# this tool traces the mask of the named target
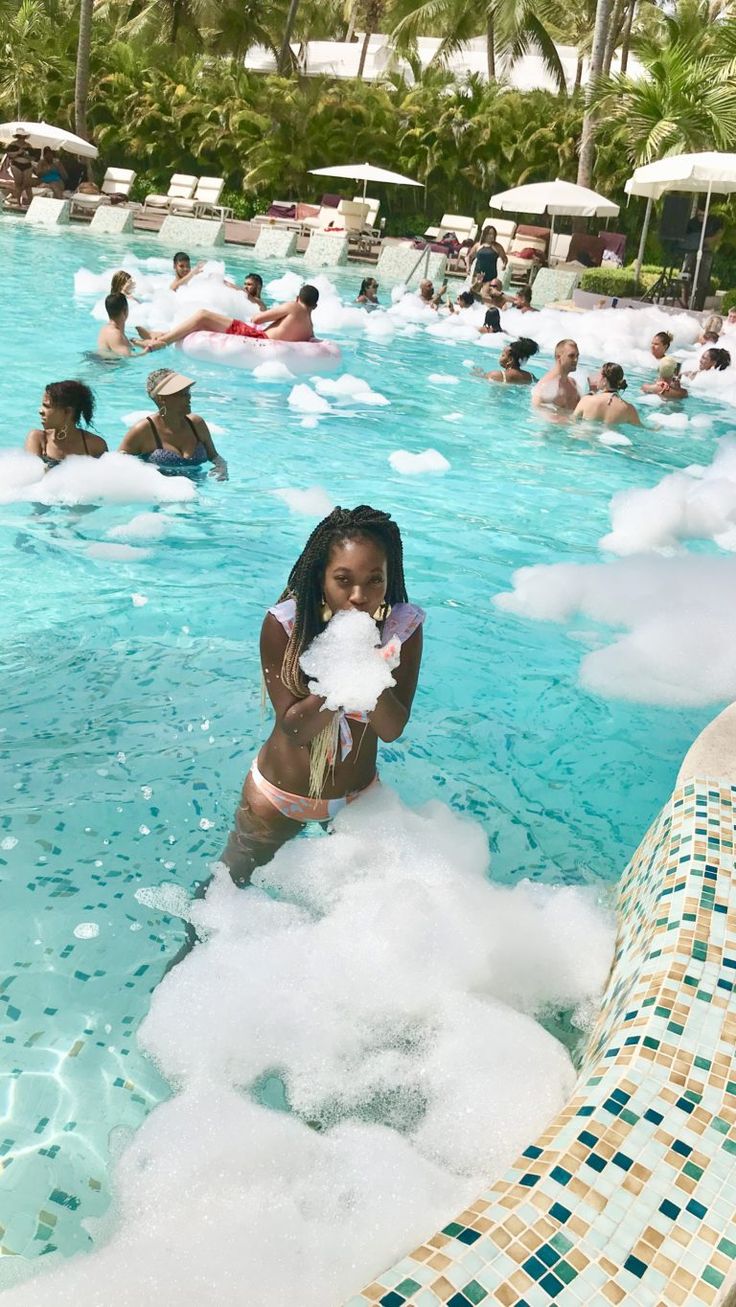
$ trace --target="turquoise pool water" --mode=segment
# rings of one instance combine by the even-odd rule
[[[107,1207],[109,1150],[168,1090],[136,1048],[135,1033],[153,990],[183,937],[181,921],[137,902],[135,889],[172,880],[188,891],[221,848],[245,770],[262,735],[257,637],[263,610],[274,601],[314,519],[293,514],[271,491],[319,485],[340,504],[369,502],[393,512],[403,529],[410,596],[428,610],[425,662],[407,738],[382,750],[382,774],[412,805],[436,796],[483,823],[497,880],[612,881],[669,791],[681,754],[715,709],[676,711],[597,699],[576,684],[581,645],[560,627],[525,623],[490,606],[522,564],[596,559],[612,493],[654,483],[669,469],[709,459],[728,418],[674,440],[664,430],[643,432],[629,451],[575,440],[531,416],[527,392],[485,388],[461,367],[469,348],[420,333],[381,342],[348,334],[341,338],[345,367],[391,400],[386,408],[349,407],[308,427],[287,404],[288,387],[186,359],[186,371],[197,378],[196,409],[224,430],[215,440],[230,466],[230,482],[200,481],[198,500],[171,511],[171,531],[130,562],[95,557],[89,548],[149,506],[38,510],[26,503],[0,506],[0,565],[3,577],[0,867],[3,891],[2,1159],[6,1165],[0,1209],[5,1250],[31,1257],[58,1247],[68,1253],[90,1242],[80,1222]],[[98,428],[114,448],[125,429],[123,415],[146,407],[144,362],[102,366],[84,356],[97,338],[89,300],[74,300],[73,277],[80,265],[96,271],[127,261],[113,243],[72,232],[33,234],[6,218],[0,226],[4,323],[0,449],[16,448],[33,424],[45,382],[80,375],[98,392]],[[445,477],[401,477],[387,463],[392,450],[437,448],[452,464]],[[158,241],[134,239],[123,247],[143,258],[162,254]],[[258,266],[250,254],[225,251],[232,275]],[[346,298],[356,291],[360,273],[351,268],[335,277]],[[431,374],[456,374],[460,386],[429,382]]]

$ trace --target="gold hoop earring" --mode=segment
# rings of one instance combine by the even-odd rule
[[[57,444],[61,443],[66,439],[68,434],[67,427],[65,426],[59,431],[54,431],[54,438]]]
[[[165,417],[167,412],[165,403],[161,403],[159,406],[159,412],[162,417]]]
[[[326,623],[333,617],[333,612],[327,603],[323,596],[321,612],[322,621]]]

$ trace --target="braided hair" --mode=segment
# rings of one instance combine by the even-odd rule
[[[387,563],[386,602],[390,605],[407,601],[403,564],[403,549],[399,527],[388,514],[364,504],[352,509],[336,508],[318,524],[309,537],[303,551],[290,571],[286,587],[279,600],[294,598],[296,606],[294,622],[284,655],[281,672],[282,682],[290,692],[300,697],[306,697],[309,693],[298,659],[326,625],[322,613],[322,590],[324,574],[333,545],[364,536],[376,542],[385,551]]]
[[[280,602],[291,597],[295,602],[295,618],[282,661],[281,678],[283,685],[297,697],[304,698],[310,693],[298,659],[326,625],[323,613],[323,579],[333,546],[348,540],[369,538],[385,551],[387,566],[387,582],[385,602],[389,605],[408,601],[403,566],[403,549],[399,527],[388,514],[367,505],[360,505],[353,509],[336,508],[314,529],[289,575],[286,588],[280,597]],[[310,797],[321,797],[328,771],[336,759],[340,717],[336,715],[310,743]]]

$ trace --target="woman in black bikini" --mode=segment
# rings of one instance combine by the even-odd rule
[[[89,387],[77,380],[65,380],[47,384],[39,410],[41,427],[30,431],[25,442],[25,449],[43,460],[48,468],[54,467],[71,455],[98,458],[109,449],[103,438],[89,430],[95,407],[95,398]],[[84,427],[79,426],[80,418],[86,423]]]
[[[215,449],[208,426],[202,417],[191,412],[191,391],[194,381],[170,369],[162,368],[150,373],[147,382],[148,395],[156,405],[158,412],[135,423],[126,433],[120,446],[120,452],[139,456],[164,471],[192,470],[208,462],[212,463],[211,475],[220,480],[228,480],[227,465]]]
[[[13,198],[20,207],[28,207],[32,199],[33,171],[34,160],[30,150],[28,133],[18,128],[7,147],[5,157],[15,184],[15,188]]]

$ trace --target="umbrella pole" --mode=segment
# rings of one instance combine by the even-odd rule
[[[649,196],[647,203],[641,235],[634,272],[634,277],[636,288],[638,289],[640,279],[646,240],[650,222],[653,201]]]
[[[699,276],[702,259],[706,229],[712,193],[712,182],[708,187],[700,238],[699,246],[697,252],[693,280],[689,302],[689,307],[692,309],[698,286]]]

